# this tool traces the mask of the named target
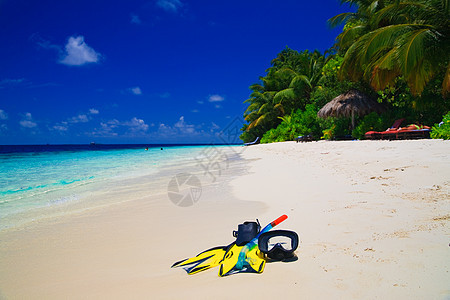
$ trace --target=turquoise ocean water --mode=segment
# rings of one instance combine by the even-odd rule
[[[0,230],[6,228],[13,227],[29,218],[38,218],[42,214],[47,214],[49,208],[67,207],[72,204],[78,207],[91,207],[98,198],[108,198],[112,201],[119,201],[121,192],[125,198],[133,191],[133,185],[145,193],[166,193],[168,178],[182,169],[188,170],[198,164],[198,158],[203,156],[211,146],[163,146],[163,151],[160,146],[150,147],[146,152],[144,146],[131,146],[127,147],[122,145],[103,147],[84,147],[67,145],[54,147],[18,146],[0,146]]]

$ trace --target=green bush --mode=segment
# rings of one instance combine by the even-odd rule
[[[282,118],[281,117],[282,121],[277,127],[266,132],[261,140],[262,143],[266,143],[286,141],[291,141],[295,138],[299,136],[311,134],[318,139],[321,135],[322,128],[321,127],[320,122],[317,117],[318,108],[311,104],[307,104],[304,111],[299,109],[291,115],[286,116]]]
[[[292,120],[293,134],[292,139],[298,136],[301,136],[311,134],[317,138],[320,137],[321,131],[322,129],[320,125],[320,121],[317,116],[318,108],[312,104],[307,104],[304,111],[298,110],[292,115]]]
[[[274,128],[270,130],[265,133],[261,140],[261,143],[265,143],[280,142],[288,140],[286,133],[280,126],[281,126],[281,124],[276,128]]]
[[[448,112],[443,118],[442,122],[433,126],[430,134],[431,138],[436,139],[440,139],[449,140],[450,138],[450,112]],[[441,124],[440,126],[438,125]]]
[[[360,139],[364,137],[366,132],[371,131],[382,131],[392,125],[385,125],[385,121],[383,117],[374,112],[371,113],[363,117],[361,121],[358,122],[358,124],[352,132],[352,136],[356,138]]]

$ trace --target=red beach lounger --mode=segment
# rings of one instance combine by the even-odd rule
[[[412,139],[429,138],[430,136],[430,128],[426,126],[411,125],[405,128],[400,128],[397,133],[397,139]]]
[[[395,139],[396,137],[397,130],[398,130],[401,124],[405,119],[403,118],[395,121],[391,127],[385,131],[381,132],[373,131],[369,131],[365,133],[365,138],[368,139]]]

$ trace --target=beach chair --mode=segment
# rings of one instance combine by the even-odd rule
[[[368,139],[394,139],[396,138],[396,134],[401,124],[405,119],[403,118],[395,121],[392,126],[385,131],[380,132],[374,131],[369,131],[365,133],[365,138]]]
[[[411,125],[405,128],[400,128],[397,132],[396,140],[397,139],[417,139],[430,138],[430,134],[431,130],[430,128],[426,126]]]
[[[255,145],[260,143],[260,137],[257,137],[255,140],[255,141],[243,144],[246,146]]]
[[[309,134],[310,135],[299,136],[294,139],[297,143],[300,142],[309,142],[314,141],[314,139],[313,135]]]
[[[366,139],[377,139],[388,140],[411,139],[415,139],[430,138],[430,131],[431,131],[430,127],[426,126],[412,124],[406,127],[401,128],[400,125],[406,119],[400,119],[395,121],[392,127],[382,132],[370,131],[365,134]]]

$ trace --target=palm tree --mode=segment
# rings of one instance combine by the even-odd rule
[[[256,90],[251,94],[251,98],[247,99],[244,103],[251,103],[247,109],[244,114],[244,118],[249,124],[246,130],[249,130],[257,126],[270,127],[277,122],[277,117],[284,115],[284,112],[282,106],[274,102],[274,96],[275,92],[271,91],[260,91]],[[257,85],[253,85],[252,88],[256,88]]]
[[[243,102],[250,104],[244,114],[244,117],[248,124],[244,125],[243,131],[252,133],[247,135],[249,139],[262,135],[267,131],[279,125],[283,117],[290,114],[298,108],[304,109],[305,105],[309,103],[310,95],[314,88],[318,83],[322,76],[322,70],[325,60],[324,56],[317,51],[312,52],[306,51],[299,53],[286,47],[272,62],[272,67],[267,70],[267,75],[260,78],[262,84],[255,84],[250,87],[252,91],[250,98]]]
[[[323,76],[322,69],[330,57],[326,60],[316,49],[312,54],[309,60],[308,66],[300,73],[287,68],[277,71],[277,73],[281,72],[289,74],[290,79],[287,87],[277,92],[274,97],[275,101],[280,104],[287,103],[290,108],[289,113],[298,108],[304,109],[305,105],[309,103],[310,95],[313,90],[318,84],[320,80]]]
[[[380,90],[393,83],[398,76],[403,76],[414,95],[420,94],[426,85],[437,72],[444,70],[445,74],[442,85],[442,94],[450,92],[450,41],[449,0],[405,0],[375,1],[361,0],[357,1],[347,0],[342,2],[359,5],[358,11],[354,13],[341,14],[329,20],[331,25],[335,25],[346,20],[349,25],[338,38],[339,45],[346,50],[343,63],[340,70],[340,78],[347,77],[353,80],[366,79],[375,90]]]

